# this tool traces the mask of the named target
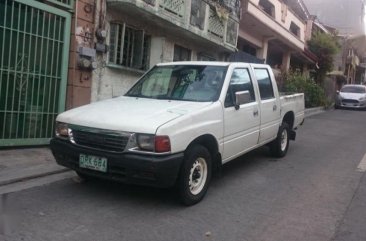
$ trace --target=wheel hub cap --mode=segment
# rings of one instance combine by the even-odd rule
[[[284,151],[285,151],[285,150],[287,146],[287,140],[288,138],[287,131],[288,130],[284,129],[281,134],[281,150]]]
[[[207,178],[207,167],[206,160],[203,158],[198,158],[193,164],[190,170],[189,181],[189,189],[192,194],[195,195],[199,194],[203,189],[205,185]]]

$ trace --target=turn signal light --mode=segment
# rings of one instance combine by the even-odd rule
[[[170,152],[171,150],[170,140],[168,136],[155,136],[155,152],[161,153],[166,152]]]

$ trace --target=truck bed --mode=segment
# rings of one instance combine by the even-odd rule
[[[291,94],[285,93],[280,93],[281,107],[281,116],[283,119],[283,115],[287,113],[289,110],[293,110],[295,119],[293,128],[296,128],[299,124],[303,122],[304,118],[304,94],[302,93],[295,93]]]

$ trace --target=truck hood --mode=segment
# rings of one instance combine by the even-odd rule
[[[157,128],[165,123],[196,110],[203,108],[211,104],[211,102],[193,102],[169,100],[162,100],[121,96],[117,98],[97,102],[70,110],[60,114],[57,118],[57,121],[77,125],[103,129],[121,131],[143,133],[148,133],[152,134],[156,132]]]

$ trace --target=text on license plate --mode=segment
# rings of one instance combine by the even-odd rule
[[[104,172],[108,171],[107,170],[107,158],[90,155],[80,154],[79,157],[79,167]]]

